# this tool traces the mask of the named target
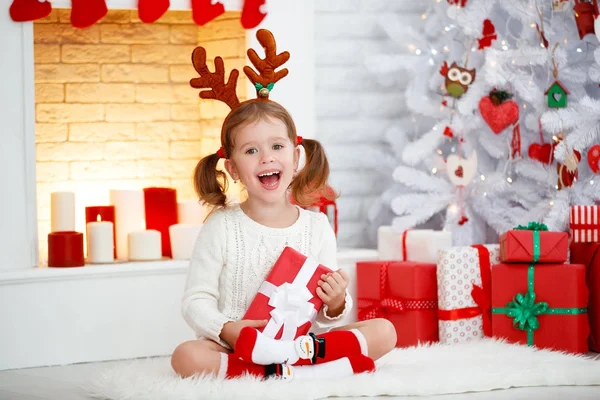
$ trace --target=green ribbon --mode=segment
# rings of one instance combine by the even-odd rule
[[[548,231],[548,227],[545,224],[533,221],[530,221],[527,226],[520,225],[512,229],[515,230],[522,230],[543,231]]]
[[[533,256],[532,265],[538,262],[540,255],[541,250],[540,237],[540,231],[548,231],[548,227],[544,224],[533,221],[530,221],[527,226],[520,225],[514,228],[514,230],[528,230],[532,231],[533,237]]]
[[[507,304],[505,308],[492,308],[492,314],[504,314],[513,319],[513,326],[517,329],[527,331],[527,344],[532,347],[534,343],[534,331],[541,327],[536,316],[545,314],[558,315],[573,315],[587,313],[587,308],[550,308],[547,302],[535,302],[536,295],[534,289],[534,273],[535,261],[528,268],[528,289],[525,295],[519,293]]]
[[[265,87],[263,85],[259,83],[255,83],[255,87],[257,91],[263,88]],[[266,87],[269,91],[270,93],[274,87],[274,83],[272,82],[273,83],[269,83]]]

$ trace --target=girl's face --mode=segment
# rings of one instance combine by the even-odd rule
[[[265,203],[276,203],[285,198],[287,189],[291,182],[298,164],[299,156],[299,150],[289,139],[287,129],[282,121],[270,117],[241,127],[234,132],[234,147],[230,159],[225,160],[225,167],[233,179],[242,181],[247,191],[249,198],[259,200]]]

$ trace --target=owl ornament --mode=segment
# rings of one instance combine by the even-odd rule
[[[468,70],[460,66],[454,61],[449,68],[447,62],[444,62],[439,73],[445,77],[445,87],[448,94],[452,97],[457,99],[467,92],[468,89],[475,79],[476,73],[475,69]]]

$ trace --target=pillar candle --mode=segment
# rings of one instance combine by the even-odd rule
[[[100,221],[98,222],[90,222],[86,225],[87,229],[87,259],[89,263],[112,263],[114,260],[114,243],[113,230],[114,226],[112,222],[104,221]]]
[[[169,228],[172,225],[177,224],[177,209],[176,190],[171,188],[151,187],[153,188],[144,188],[144,201],[145,207],[146,229],[155,229],[161,233],[162,241],[161,248],[163,256],[168,257],[172,256],[170,243]]]
[[[189,200],[187,201],[182,201],[177,203],[177,209],[178,223],[182,224],[186,224],[201,225],[206,217],[207,213],[207,207],[197,201],[193,200]]]
[[[110,202],[115,208],[115,226],[116,238],[117,258],[123,260],[128,260],[128,233],[143,229],[144,221],[144,199],[143,192],[138,190],[110,190]]]
[[[171,244],[172,254],[173,259],[189,260],[191,257],[197,237],[202,226],[201,224],[176,224],[169,227]]]
[[[48,234],[48,267],[75,267],[84,265],[83,233],[71,231],[61,231],[59,232],[52,232]]]
[[[68,231],[75,231],[75,195],[73,192],[65,191],[55,192],[51,193],[51,232]]]
[[[104,221],[111,222],[113,225],[113,246],[114,252],[113,257],[117,259],[116,244],[116,239],[115,216],[115,206],[90,206],[85,208],[86,219],[86,225],[91,222]],[[88,248],[88,256],[89,254],[89,246]]]
[[[161,245],[161,233],[156,230],[146,230],[142,231],[137,231],[128,233],[129,256],[129,260],[134,261],[140,261],[159,260],[162,258]]]

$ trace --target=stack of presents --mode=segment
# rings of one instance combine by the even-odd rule
[[[509,342],[574,353],[600,352],[600,206],[575,206],[571,208],[569,233],[549,231],[546,226],[533,222],[525,226],[519,226],[501,235],[497,244],[452,247],[451,232],[428,230],[409,230],[401,233],[393,232],[390,227],[380,227],[378,243],[381,261],[360,262],[356,265],[358,320],[384,317],[393,323],[397,332],[397,348],[429,342],[456,343],[487,337],[502,338]]]

